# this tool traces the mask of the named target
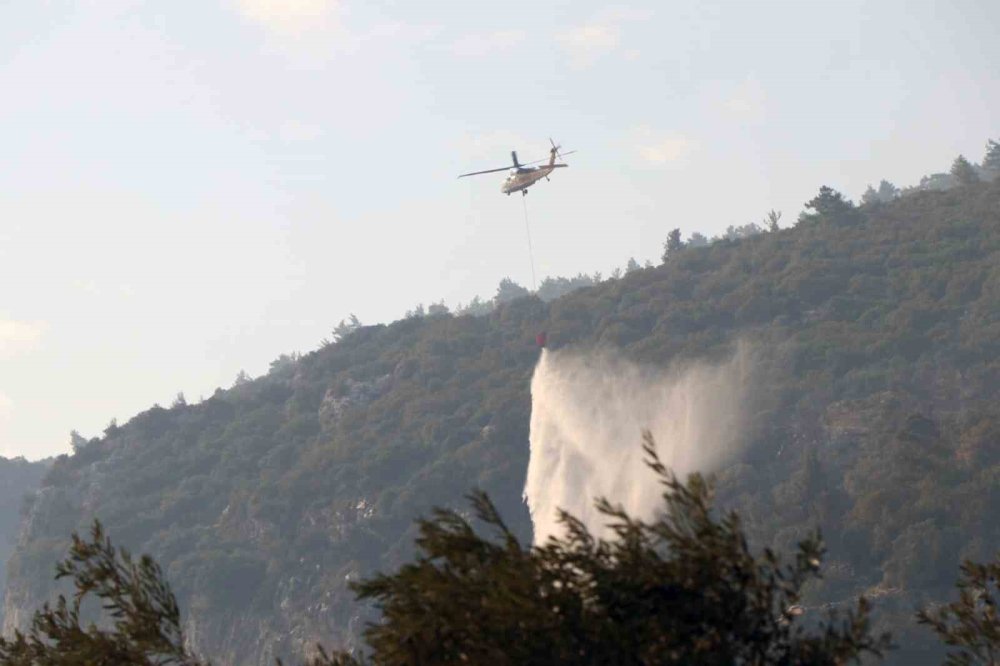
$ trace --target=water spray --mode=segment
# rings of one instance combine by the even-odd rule
[[[623,505],[629,515],[648,520],[662,504],[662,486],[645,463],[641,445],[643,430],[652,432],[660,459],[678,475],[715,471],[731,459],[740,448],[744,408],[750,363],[748,351],[742,347],[723,363],[700,362],[665,369],[640,366],[614,353],[543,349],[531,383],[530,457],[524,494],[533,521],[535,544],[543,544],[549,536],[563,534],[556,515],[561,508],[580,519],[593,534],[608,537],[607,519],[593,507],[599,496]]]

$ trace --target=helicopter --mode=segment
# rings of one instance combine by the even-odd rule
[[[461,174],[458,178],[510,170],[509,174],[502,184],[501,191],[509,195],[518,191],[526,196],[528,188],[544,178],[549,181],[549,175],[556,169],[570,166],[564,163],[555,163],[558,157],[561,161],[564,155],[572,154],[577,151],[571,151],[564,153],[559,153],[560,147],[550,137],[550,154],[547,164],[535,167],[530,165],[543,163],[547,160],[538,160],[524,164],[519,163],[516,150],[511,152],[513,166]]]

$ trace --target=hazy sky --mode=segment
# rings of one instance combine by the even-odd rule
[[[498,193],[503,174],[456,181],[462,171],[504,166],[515,147],[523,160],[545,157],[549,135],[578,151],[569,168],[533,189],[527,199],[539,276],[610,270],[632,257],[655,260],[669,228],[712,234],[779,209],[790,223],[822,183],[855,197],[883,177],[905,186],[948,166],[959,152],[979,162],[987,137],[1000,137],[1000,4],[994,0],[830,2],[638,2],[612,6],[589,1],[413,2],[366,0],[32,1],[0,2],[0,455],[36,457],[66,451],[71,428],[89,436],[183,390],[190,401],[229,384],[241,369],[259,375],[279,353],[312,350],[340,319],[354,311],[365,323],[393,320],[418,303],[489,297],[503,276],[530,284],[521,199]]]

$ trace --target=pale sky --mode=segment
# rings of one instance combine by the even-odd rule
[[[354,312],[366,323],[392,321],[420,302],[490,297],[503,276],[531,284],[521,199],[499,193],[503,173],[456,181],[460,172],[505,166],[512,148],[525,160],[545,157],[550,135],[578,153],[568,158],[571,167],[533,188],[527,199],[539,276],[611,270],[633,257],[656,260],[669,229],[712,234],[779,209],[789,224],[823,183],[854,197],[880,178],[911,186],[925,173],[945,171],[958,153],[980,162],[987,137],[1000,138],[1000,3],[995,0],[782,2],[641,1],[611,6],[596,2],[332,0],[51,0],[0,2],[0,455],[35,458],[67,451],[71,428],[90,436],[182,391],[191,402],[231,383],[241,369],[258,376],[281,353],[313,350],[339,320]]]

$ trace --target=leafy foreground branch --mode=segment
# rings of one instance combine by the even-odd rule
[[[802,541],[793,562],[785,565],[770,549],[756,557],[750,552],[738,517],[731,513],[718,520],[712,515],[710,486],[697,474],[683,484],[657,458],[652,440],[647,434],[644,450],[664,489],[665,513],[652,523],[638,520],[604,500],[597,505],[615,532],[611,540],[595,538],[580,521],[565,513],[560,516],[568,536],[549,540],[542,548],[525,548],[516,540],[484,493],[471,495],[476,517],[493,532],[494,539],[481,537],[467,520],[453,511],[438,510],[430,520],[420,521],[419,558],[393,575],[381,575],[354,586],[360,597],[375,600],[383,619],[365,632],[375,664],[842,664],[868,653],[879,657],[888,646],[888,636],[871,636],[868,604],[861,599],[853,612],[804,625],[800,600],[804,584],[819,575],[822,546],[817,535]]]
[[[799,606],[804,585],[819,576],[823,548],[816,534],[801,542],[791,563],[767,549],[757,556],[750,551],[737,514],[714,516],[710,485],[697,474],[682,483],[660,461],[648,434],[644,446],[650,467],[663,486],[664,512],[653,522],[640,521],[603,499],[597,504],[613,531],[612,539],[595,538],[574,516],[560,515],[567,534],[540,547],[525,547],[514,537],[485,493],[470,495],[476,519],[486,527],[487,537],[457,511],[436,510],[431,519],[419,521],[418,558],[394,574],[376,576],[353,586],[360,598],[374,601],[383,615],[365,630],[370,653],[364,661],[347,654],[320,653],[308,666],[354,666],[366,662],[387,666],[474,664],[664,664],[831,665],[859,662],[865,654],[879,659],[889,647],[889,635],[872,635],[869,605],[861,598],[854,609],[840,616],[812,617]],[[68,558],[57,566],[58,578],[72,578],[77,589],[70,603],[64,597],[36,612],[30,631],[0,642],[0,664],[68,666],[116,664],[208,666],[185,649],[178,605],[157,564],[146,555],[136,563],[125,549],[116,549],[96,521],[87,542],[75,534]],[[995,593],[1000,562],[989,567],[966,563],[959,602],[919,615],[949,643],[963,649],[951,658],[951,664],[995,664],[1000,635]],[[108,616],[103,628],[81,625],[81,604],[93,594]]]
[[[960,594],[958,601],[941,607],[921,610],[918,614],[919,622],[930,626],[938,635],[944,643],[959,649],[949,655],[947,663],[954,666],[969,666],[980,664],[991,666],[1000,665],[1000,612],[997,605],[1000,600],[1000,559],[991,564],[983,564],[967,561],[962,565],[958,586]]]
[[[15,666],[40,665],[94,665],[117,664],[198,666],[204,663],[188,654],[184,646],[178,605],[157,563],[148,556],[142,556],[137,563],[125,549],[116,550],[99,522],[94,522],[88,543],[74,533],[68,558],[57,565],[57,579],[72,578],[76,589],[71,602],[61,595],[54,608],[47,603],[34,615],[31,627],[27,634],[17,632],[11,641],[0,638],[0,664]],[[90,595],[97,596],[113,627],[103,630],[92,624],[84,628],[81,624],[81,605]]]

